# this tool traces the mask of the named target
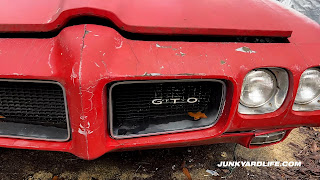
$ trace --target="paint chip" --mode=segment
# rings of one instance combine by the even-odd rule
[[[182,57],[186,55],[185,53],[181,52],[175,54],[178,56],[182,56]]]
[[[236,51],[247,53],[251,53],[249,54],[254,53],[255,53],[257,52],[252,50],[248,47],[244,46],[244,47],[237,48]]]
[[[142,75],[145,76],[160,76],[162,74],[158,73],[148,73],[146,72]]]
[[[160,45],[156,43],[156,47],[161,48],[172,48],[172,46],[160,46]]]

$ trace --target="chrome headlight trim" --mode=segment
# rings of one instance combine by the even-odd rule
[[[257,69],[250,71],[245,77],[245,79],[242,85],[241,91],[240,102],[243,105],[250,108],[253,108],[262,106],[268,102],[275,94],[277,90],[277,81],[274,74],[270,71],[267,69]],[[265,101],[265,102],[255,105],[251,105],[248,103],[247,103],[241,98],[243,94],[244,86],[246,78],[252,73],[256,72],[258,71],[263,72],[269,75],[273,82],[273,84],[274,88],[272,90],[270,94],[270,98],[269,96]]]
[[[311,111],[320,110],[320,92],[318,92],[312,99],[304,102],[297,102],[296,99],[297,95],[296,94],[295,101],[293,105],[292,110],[297,111]],[[306,72],[313,70],[318,70],[316,71],[320,72],[320,68],[318,67],[313,67],[305,70],[301,75],[299,82],[299,87],[297,91],[297,93],[298,95],[299,90],[302,90],[299,88],[301,88],[300,84],[302,79]]]
[[[269,68],[265,68],[255,69],[256,70],[264,70],[268,71],[273,74],[276,80],[276,86],[274,95],[265,103],[262,105],[258,107],[248,107],[239,102],[238,111],[241,114],[248,114],[252,115],[257,114],[264,114],[273,112],[280,108],[286,98],[289,86],[289,77],[288,73],[285,69],[274,67],[267,67]]]

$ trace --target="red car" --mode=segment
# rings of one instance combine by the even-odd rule
[[[302,15],[286,8],[271,0],[214,1],[166,0],[159,1],[137,0],[49,0],[19,0],[19,2],[7,1],[2,3],[0,14],[0,147],[6,147],[69,152],[84,159],[94,159],[108,152],[142,149],[202,145],[216,143],[238,143],[249,148],[261,147],[282,141],[292,129],[301,126],[320,126],[320,26]]]

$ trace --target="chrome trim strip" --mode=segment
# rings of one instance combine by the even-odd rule
[[[115,139],[125,139],[138,137],[142,137],[156,135],[169,134],[182,132],[186,132],[200,130],[207,129],[214,126],[217,123],[221,116],[224,109],[226,98],[226,85],[224,81],[216,79],[186,79],[172,80],[168,79],[170,80],[144,80],[138,81],[134,80],[130,81],[130,80],[127,81],[117,82],[111,85],[108,96],[109,101],[108,104],[109,105],[108,110],[108,116],[110,129],[110,136]],[[112,89],[117,85],[124,84],[145,83],[151,83],[172,82],[198,82],[201,81],[205,81],[218,82],[222,84],[222,92],[219,110],[218,115],[214,123],[208,126],[197,128],[182,130],[170,131],[155,133],[142,134],[138,135],[122,136],[118,136],[113,134],[113,117],[112,96]]]
[[[67,129],[68,135],[66,139],[47,139],[30,137],[16,136],[12,136],[0,135],[0,137],[17,138],[21,139],[38,140],[50,141],[63,142],[68,141],[71,137],[70,125],[68,113],[68,108],[67,104],[66,93],[64,87],[60,83],[56,81],[44,80],[30,80],[12,79],[0,79],[0,81],[15,82],[28,82],[39,83],[43,83],[56,84],[60,86],[63,92],[65,108],[66,117]]]
[[[281,141],[284,137],[286,133],[286,131],[278,131],[280,132],[276,132],[262,135],[254,137],[255,138],[265,138],[265,141],[261,142],[250,142],[250,145],[261,145],[273,143]],[[281,135],[281,137],[279,139],[271,141],[268,141],[268,138],[274,136],[279,136],[277,135]]]

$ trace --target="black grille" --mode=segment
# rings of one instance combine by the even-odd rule
[[[57,84],[53,83],[44,83],[26,82],[4,81],[0,81],[0,113],[4,118],[0,119],[2,121],[20,123],[40,125],[47,126],[53,126],[61,128],[66,128],[66,115],[64,97],[63,91],[61,87]]]
[[[223,98],[224,87],[222,81],[198,80],[179,81],[173,80],[171,81],[160,81],[128,82],[115,84],[111,91],[112,117],[112,132],[114,136],[126,136],[139,135],[172,131],[191,129],[203,127],[213,124],[217,119],[220,109],[221,101]],[[194,113],[200,112],[205,114],[208,118],[197,120],[187,114],[191,112]],[[153,100],[155,104],[152,103]]]
[[[11,80],[13,81],[0,80],[0,136],[16,137],[20,138],[33,138],[47,140],[65,141],[69,138],[69,134],[67,122],[66,108],[65,103],[63,88],[58,83],[47,81]]]

